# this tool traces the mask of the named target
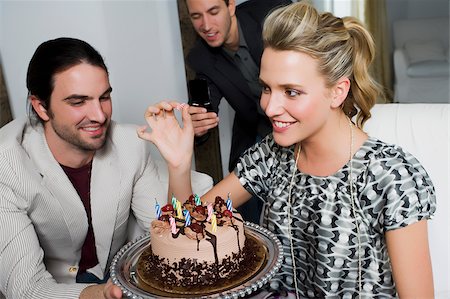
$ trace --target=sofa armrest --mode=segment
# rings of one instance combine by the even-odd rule
[[[407,78],[408,59],[404,50],[400,49],[395,49],[394,54],[394,59],[393,57],[394,63],[394,69],[396,81],[398,83],[404,82]]]

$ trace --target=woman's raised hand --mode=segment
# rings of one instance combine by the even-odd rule
[[[177,102],[166,102],[164,101],[148,107],[145,113],[145,118],[147,122],[148,126],[143,126],[137,129],[138,137],[150,141],[155,144],[169,166],[178,167],[188,164],[190,166],[193,150],[194,130],[192,124],[191,117],[188,111],[189,106],[186,104],[181,104]],[[181,127],[175,115],[175,110],[180,110],[182,115],[182,125]],[[147,131],[147,127],[152,130]]]

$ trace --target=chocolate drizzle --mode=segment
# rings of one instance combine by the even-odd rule
[[[172,238],[176,239],[177,238],[178,238],[180,234],[184,235],[185,234],[184,231],[184,227],[180,227],[177,233],[175,234],[172,233]]]
[[[233,222],[232,226],[235,230],[236,232],[237,240],[239,251],[240,253],[242,250],[242,249],[240,245],[239,234],[239,227],[235,224]],[[243,223],[243,219],[242,218],[234,217],[233,216],[233,220],[239,221],[239,222]]]
[[[240,253],[241,251],[241,249],[239,237],[239,227],[237,225],[233,224],[232,227],[235,229],[236,233],[237,240],[239,251]]]
[[[217,273],[217,277],[219,277],[219,261],[217,251],[217,237],[213,234],[207,231],[206,230],[206,234],[209,239],[207,237],[206,240],[210,242],[213,247],[214,253],[215,263],[217,267],[216,266]]]

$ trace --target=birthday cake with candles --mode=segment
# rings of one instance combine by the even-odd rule
[[[192,195],[183,205],[173,197],[172,204],[164,205],[161,209],[158,203],[156,207],[157,215],[157,220],[152,221],[150,228],[150,245],[145,253],[140,258],[137,273],[140,280],[149,285],[158,289],[166,289],[184,291],[199,289],[212,286],[218,282],[230,279],[239,272],[241,267],[245,267],[245,250],[246,239],[243,222],[241,215],[232,209],[231,200],[216,197],[214,203],[202,203],[200,197]]]

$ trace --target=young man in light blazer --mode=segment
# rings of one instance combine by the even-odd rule
[[[162,199],[167,198],[167,184],[161,183],[154,163],[148,154],[145,142],[137,138],[135,126],[120,125],[111,120],[112,111],[111,92],[108,71],[100,54],[86,42],[70,38],[60,38],[45,42],[38,47],[30,62],[27,75],[27,86],[29,93],[30,119],[17,119],[0,129],[0,297],[17,298],[122,298],[121,290],[108,281],[110,263],[115,254],[127,242],[127,227],[131,209],[142,227],[148,226],[154,214],[154,198]]]

